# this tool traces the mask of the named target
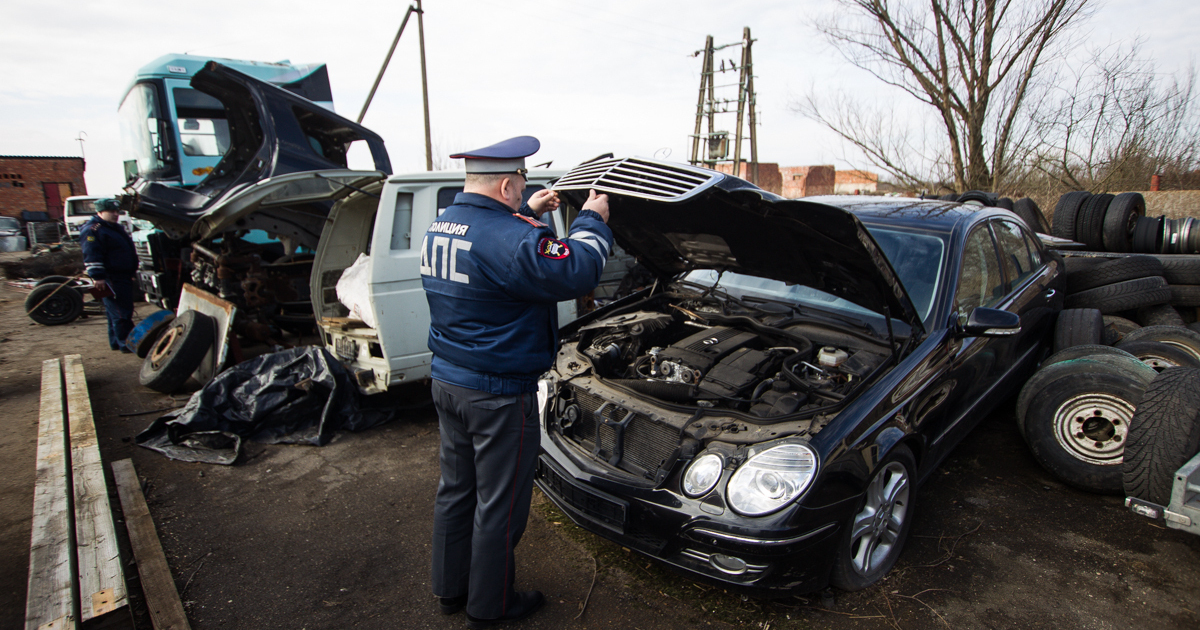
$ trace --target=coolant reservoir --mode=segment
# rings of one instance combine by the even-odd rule
[[[818,354],[818,361],[820,366],[825,367],[830,367],[835,368],[839,366],[849,357],[846,351],[831,346],[827,346],[821,348]]]

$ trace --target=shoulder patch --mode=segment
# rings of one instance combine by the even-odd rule
[[[87,241],[91,241],[93,242],[96,240],[95,237],[96,236],[90,235],[87,237]]]
[[[570,250],[567,244],[559,240],[547,237],[543,237],[538,244],[538,252],[541,256],[552,259],[558,260],[566,258],[570,255]]]
[[[516,213],[512,213],[514,217],[521,219],[532,225],[536,227],[548,227],[548,224],[542,222],[536,219],[523,215]]]

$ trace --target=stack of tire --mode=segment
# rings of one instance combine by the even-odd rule
[[[1082,489],[1103,493],[1125,493],[1152,501],[1148,487],[1161,488],[1160,473],[1165,466],[1173,472],[1197,451],[1188,443],[1164,445],[1176,434],[1200,430],[1200,418],[1200,333],[1175,323],[1142,326],[1124,317],[1103,315],[1097,308],[1075,308],[1061,311],[1054,335],[1054,352],[1024,385],[1017,402],[1017,426],[1039,463],[1062,481]],[[1188,392],[1170,393],[1169,387],[1192,387]],[[1182,452],[1189,452],[1181,462],[1177,459]]]
[[[1193,218],[1171,219],[1161,216],[1155,218],[1147,217],[1144,198],[1140,193],[1132,192],[1117,194],[1094,194],[1084,191],[1064,193],[1059,199],[1052,216],[1052,234],[1058,237],[1083,243],[1089,251],[1178,255],[1200,254],[1200,222]]]
[[[1027,198],[1014,199],[1007,197],[1001,197],[996,194],[975,190],[959,193],[951,193],[938,197],[939,200],[974,204],[1005,209],[1015,213],[1028,227],[1036,232],[1048,234],[1051,232],[1051,227],[1045,216],[1034,200]]]
[[[1133,320],[1139,325],[1185,325],[1186,320],[1196,320],[1195,308],[1200,306],[1200,255],[1090,255],[1086,252],[1064,252],[1066,307],[1098,309],[1104,314]],[[1129,325],[1118,320],[1116,324],[1118,328]]]

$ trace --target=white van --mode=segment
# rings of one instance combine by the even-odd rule
[[[95,202],[104,197],[92,196],[72,196],[65,199],[64,204],[64,221],[68,235],[72,238],[77,239],[81,228],[86,223],[96,214]],[[119,223],[124,226],[127,232],[132,232],[132,220],[127,212],[122,211],[119,217]]]

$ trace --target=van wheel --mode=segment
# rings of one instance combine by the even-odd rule
[[[140,381],[142,385],[163,393],[171,393],[179,389],[200,365],[213,342],[215,335],[214,319],[190,309],[174,319],[162,333],[145,358],[140,373]]]
[[[83,299],[79,292],[72,287],[61,284],[44,284],[34,288],[27,297],[25,301],[25,308],[28,316],[37,323],[50,326],[67,324],[75,320],[82,314],[84,306]]]

